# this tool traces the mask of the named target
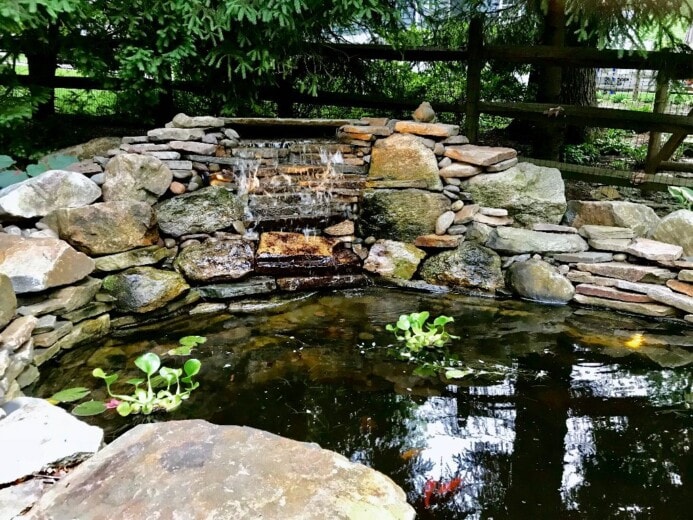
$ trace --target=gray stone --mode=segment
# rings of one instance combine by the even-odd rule
[[[655,240],[666,243],[678,245],[682,247],[684,256],[693,256],[693,211],[687,210],[678,210],[664,217],[653,230],[651,237]]]
[[[625,252],[631,255],[653,261],[674,261],[680,258],[684,252],[681,246],[665,243],[643,238],[636,238],[630,245]]]
[[[588,296],[580,294],[575,294],[574,301],[584,305],[608,308],[625,312],[652,317],[666,317],[675,315],[676,311],[670,307],[662,305],[645,303],[634,303],[595,297]]]
[[[569,201],[564,221],[567,225],[579,228],[585,225],[594,225],[624,227],[632,229],[636,236],[644,237],[649,235],[659,222],[659,218],[652,208],[645,205],[622,201]]]
[[[208,302],[199,304],[190,310],[188,314],[193,315],[214,314],[224,312],[227,308],[227,304],[223,303],[217,303]]]
[[[171,141],[168,145],[171,149],[184,152],[200,155],[213,155],[217,148],[216,144],[203,143],[191,141]]]
[[[28,365],[17,378],[17,383],[19,387],[23,389],[37,381],[39,379],[40,373],[35,365]]]
[[[442,285],[473,292],[483,292],[492,293],[504,287],[503,276],[501,270],[501,260],[497,253],[487,248],[472,242],[463,242],[456,250],[446,251],[425,260],[420,273],[422,279],[428,283],[438,285]]]
[[[101,195],[101,190],[98,185],[82,174],[63,170],[51,170],[34,177],[0,190],[0,217],[7,215],[12,217],[31,218],[44,216],[56,209],[66,207],[73,208],[87,205],[98,199]]]
[[[103,441],[103,431],[98,427],[87,425],[60,408],[50,404],[45,400],[26,397],[7,402],[1,407],[7,414],[0,429],[0,459],[3,463],[0,467],[0,484],[6,484],[37,472],[53,463],[81,453],[94,453],[99,449]]]
[[[10,278],[5,275],[0,273],[0,330],[12,320],[16,313],[17,302],[16,297]]]
[[[613,261],[613,255],[610,253],[587,251],[586,252],[570,253],[557,254],[553,256],[555,261],[567,263],[596,263],[609,262]]]
[[[546,303],[566,303],[572,299],[575,290],[571,282],[554,267],[541,260],[531,259],[523,262],[515,262],[509,269],[507,275],[508,285],[521,297]]]
[[[94,520],[108,518],[186,518],[314,520],[378,519],[387,520],[414,520],[415,512],[406,502],[405,493],[384,475],[313,444],[299,442],[247,427],[214,425],[200,420],[172,421],[137,426],[117,439],[51,488],[32,509],[29,520],[44,518]],[[138,492],[141,482],[157,482],[145,493]],[[192,481],[206,484],[191,486]],[[150,462],[142,463],[145,455]]]
[[[536,223],[531,226],[531,230],[538,231],[560,233],[577,234],[578,230],[573,227],[554,224],[542,223]]]
[[[204,129],[195,128],[191,129],[181,128],[160,128],[148,131],[147,134],[148,138],[153,141],[188,141],[201,139],[205,134]]]
[[[587,242],[591,248],[601,251],[606,251],[620,253],[625,252],[631,244],[632,240],[630,239],[616,239],[605,238],[601,239],[591,239]]]
[[[33,337],[35,347],[44,348],[52,346],[61,338],[67,335],[73,328],[73,323],[66,321],[60,321],[56,323],[55,327],[52,331],[39,334]],[[35,349],[36,352],[39,349]]]
[[[18,313],[24,315],[31,315],[38,316],[50,313],[60,314],[74,310],[85,305],[91,301],[101,287],[101,280],[89,277],[77,284],[62,288],[51,292],[44,301],[31,305],[23,306],[18,309]]]
[[[58,340],[50,347],[41,352],[43,359],[37,359],[36,353],[34,356],[34,363],[38,366],[45,360],[49,359],[53,354],[51,349],[65,350],[91,343],[107,335],[110,330],[110,317],[107,313],[90,320],[86,320],[74,325],[70,332]]]
[[[693,270],[685,269],[680,271],[678,275],[678,279],[685,282],[693,282]]]
[[[157,243],[159,236],[154,213],[148,203],[122,200],[95,204],[82,208],[57,210],[45,219],[53,222],[61,238],[67,241],[77,249],[91,255],[101,255],[117,253],[140,247],[146,247]]]
[[[55,327],[57,322],[57,316],[51,314],[47,314],[40,317],[37,322],[33,332],[34,335],[52,331]]]
[[[277,285],[274,277],[267,277],[262,276],[250,278],[231,284],[216,284],[197,287],[197,290],[203,298],[220,299],[229,299],[262,294],[269,294],[277,291]]]
[[[632,264],[615,262],[609,262],[607,263],[595,263],[597,264],[578,263],[577,268],[582,271],[586,271],[597,275],[620,279],[632,282],[653,283],[665,284],[667,280],[675,278],[676,274],[666,269],[662,268]]]
[[[83,307],[64,314],[60,317],[75,324],[89,318],[92,318],[109,312],[113,307],[113,305],[109,303],[99,302],[91,302]]]
[[[50,346],[46,348],[38,348],[34,350],[33,364],[39,367],[46,362],[54,357],[60,352],[61,348],[59,344],[55,343]]]
[[[486,167],[486,172],[491,173],[499,172],[504,171],[508,169],[517,165],[519,160],[515,157],[516,158],[507,159],[499,162],[495,164],[490,165]]]
[[[368,256],[364,263],[363,268],[368,271],[386,277],[405,279],[408,280],[412,278],[418,267],[421,260],[427,256],[425,252],[413,245],[406,243],[389,240],[378,240],[371,248]]]
[[[175,169],[172,163],[177,163],[181,156],[180,152],[170,151],[163,151],[159,152],[145,152],[144,155],[151,156],[161,160],[170,169]]]
[[[196,116],[192,117],[182,113],[180,113],[173,117],[172,123],[174,128],[219,128],[224,126],[224,119],[210,116]]]
[[[192,161],[184,160],[164,160],[163,163],[171,170],[179,170],[192,171]]]
[[[11,352],[17,350],[30,339],[33,331],[38,321],[34,316],[23,316],[12,321],[0,334],[0,349],[5,349]]]
[[[468,144],[469,140],[466,136],[460,135],[456,135],[445,138],[441,143],[445,145],[461,145]]]
[[[450,208],[450,202],[448,198],[441,194],[418,190],[367,190],[364,192],[362,213],[359,221],[361,236],[373,235],[403,242],[411,242],[421,235],[431,234],[435,232],[435,224],[439,216]]]
[[[370,166],[367,179],[368,187],[406,187],[442,190],[442,183],[438,174],[437,160],[434,153],[425,146],[420,139],[411,135],[395,134],[387,138],[377,141],[372,150]]]
[[[445,179],[454,178],[466,178],[475,176],[483,172],[482,168],[470,164],[456,163],[452,163],[440,169],[439,175]]]
[[[61,240],[46,238],[24,238],[0,233],[0,274],[4,274],[10,278],[14,290],[16,294],[42,291],[53,287],[70,284],[83,279],[94,270],[94,261],[87,256],[73,249],[68,243]]]
[[[467,229],[466,236],[467,240],[473,241],[479,244],[485,244],[489,239],[492,232],[494,228],[480,222],[472,222],[467,225]]]
[[[478,212],[482,215],[497,217],[504,217],[508,216],[508,210],[500,208],[496,208],[480,207]]]
[[[160,160],[154,157],[137,154],[123,154],[115,157],[109,161],[104,171],[105,179],[103,186],[103,201],[140,201],[153,204],[166,192],[173,179],[170,169]]]
[[[517,228],[499,227],[493,230],[485,244],[488,247],[506,254],[539,253],[571,253],[585,251],[589,248],[587,244],[579,235],[546,233]]]
[[[576,287],[576,292],[583,295],[635,303],[651,303],[655,301],[644,294],[639,294],[623,291],[613,287],[588,284],[581,284]]]
[[[507,209],[510,215],[520,224],[524,226],[530,226],[537,223],[547,223],[558,224],[563,217],[566,207],[563,181],[559,169],[541,167],[528,163],[521,163],[516,166],[502,172],[490,174],[480,174],[469,179],[463,183],[463,188],[468,191],[475,202],[483,206]]]
[[[46,481],[35,478],[0,489],[0,518],[5,519],[10,519],[21,518],[20,514],[24,511],[28,511],[51,484]],[[0,409],[0,420],[4,412]]]
[[[658,302],[680,309],[687,313],[693,313],[693,297],[671,291],[668,287],[654,287],[647,291],[647,296]]]
[[[217,187],[207,187],[194,192],[173,198],[158,204],[155,209],[160,229],[167,234],[175,237],[179,237],[186,234],[203,232],[207,233],[231,227],[234,221],[242,220],[244,215],[244,205],[240,197],[223,188]]]
[[[438,218],[435,225],[435,235],[443,235],[447,230],[453,223],[455,219],[455,212],[451,211],[447,211],[442,214]]]
[[[579,228],[579,234],[584,237],[590,239],[631,239],[635,237],[635,233],[632,229],[620,227],[595,225],[585,225]]]
[[[454,224],[465,224],[469,222],[473,221],[473,217],[479,212],[480,206],[475,204],[471,204],[462,207],[455,215]]]
[[[489,166],[503,161],[512,159],[517,156],[517,152],[513,149],[509,148],[482,146],[467,144],[458,146],[447,146],[445,154],[446,156],[458,161],[479,166]]]
[[[117,310],[124,312],[146,313],[162,307],[182,294],[188,291],[189,287],[181,275],[177,273],[148,267],[135,267],[118,274],[107,276],[103,282],[103,289],[118,299],[114,303]]]
[[[508,226],[513,224],[513,219],[509,217],[505,216],[501,217],[489,216],[481,213],[477,213],[473,218],[473,221],[477,222],[493,227],[504,226]]]
[[[465,234],[467,230],[467,226],[460,224],[456,225],[453,225],[448,228],[447,233],[450,235],[461,235]]]
[[[250,242],[240,239],[214,241],[209,240],[186,248],[179,253],[174,263],[174,267],[188,280],[199,282],[219,282],[236,280],[245,276],[253,271],[254,263],[254,248]]]
[[[128,268],[156,264],[167,258],[172,258],[175,254],[175,250],[156,245],[140,248],[117,254],[99,257],[95,259],[95,265],[97,271],[107,272],[124,270]]]

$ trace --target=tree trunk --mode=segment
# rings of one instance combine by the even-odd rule
[[[43,119],[55,113],[55,89],[50,85],[55,75],[58,63],[58,28],[57,24],[51,24],[44,36],[48,38],[46,43],[38,43],[40,38],[36,38],[36,43],[31,50],[25,53],[28,65],[28,73],[31,84],[30,91],[32,95],[41,98],[48,97],[40,102],[34,115],[35,119]]]
[[[563,71],[561,95],[560,99],[561,103],[568,105],[589,106],[597,106],[596,87],[596,69],[590,68],[564,67]],[[588,136],[588,127],[583,127],[570,126],[566,128],[565,142],[570,143],[581,143],[587,140]],[[566,42],[568,46],[585,47],[589,47],[597,42],[587,41],[579,41],[578,37],[575,33],[575,26],[567,27],[566,36]]]

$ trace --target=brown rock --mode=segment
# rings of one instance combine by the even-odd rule
[[[454,224],[464,224],[472,221],[474,217],[480,210],[480,206],[475,204],[464,206],[464,207],[455,214]]]
[[[355,234],[355,226],[353,221],[349,220],[346,220],[336,224],[328,227],[324,229],[324,233],[331,236],[347,236]]]
[[[513,219],[509,217],[505,216],[490,216],[480,212],[475,214],[473,218],[474,221],[494,227],[513,225]]]
[[[693,284],[688,283],[677,280],[668,280],[666,284],[669,288],[675,291],[686,295],[693,298]]]
[[[457,163],[453,163],[440,169],[439,175],[444,178],[465,178],[474,176],[480,174],[483,170],[476,166],[469,164]]]
[[[588,284],[581,284],[576,287],[576,292],[583,295],[634,303],[652,303],[654,300],[643,294],[637,294],[621,291],[614,288]]]
[[[0,334],[0,351],[5,349],[11,352],[17,350],[30,339],[33,331],[37,324],[38,320],[33,316],[22,316],[11,322]]]
[[[504,171],[518,164],[518,158],[511,158],[513,159],[508,159],[492,165],[486,167],[486,173],[495,173],[499,172]]]
[[[464,237],[460,235],[442,235],[430,234],[420,236],[415,239],[414,244],[415,246],[425,248],[448,249],[455,249],[464,239]]]
[[[654,317],[665,317],[675,315],[676,311],[670,307],[662,305],[647,303],[633,303],[588,296],[580,294],[576,294],[573,299],[580,304],[608,308],[625,312]]]
[[[480,166],[489,166],[507,160],[515,158],[517,154],[516,150],[509,148],[480,146],[474,145],[463,145],[459,146],[447,146],[445,155],[455,160]]]
[[[631,239],[635,237],[635,234],[633,230],[629,228],[597,225],[584,225],[579,228],[579,234],[584,237],[590,239]]]
[[[605,238],[601,239],[590,239],[588,242],[591,248],[601,251],[620,252],[625,252],[631,244],[631,239],[616,239]]]
[[[389,127],[385,126],[370,126],[345,125],[339,129],[345,133],[350,135],[350,137],[355,134],[358,135],[366,135],[370,134],[372,136],[386,137],[391,135],[393,132]],[[360,137],[352,137],[354,138],[361,139]]]
[[[178,195],[182,194],[186,192],[186,186],[182,183],[175,181],[173,182],[172,182],[169,188],[171,192],[177,195]]]
[[[412,114],[412,118],[417,122],[430,123],[434,122],[436,118],[436,114],[429,102],[422,102],[416,110]]]
[[[605,263],[593,263],[595,264],[577,263],[578,270],[585,271],[595,274],[624,280],[632,282],[655,283],[664,284],[668,280],[676,277],[675,273],[663,268],[616,262],[609,262]]]
[[[398,121],[395,125],[395,132],[406,134],[410,134],[434,137],[448,137],[456,135],[459,133],[459,126],[439,123],[426,123],[410,121]]]
[[[666,287],[657,286],[650,289],[647,293],[648,296],[659,302],[682,310],[688,313],[693,313],[693,298],[684,294],[675,293]]]
[[[680,258],[683,253],[683,248],[680,246],[643,238],[636,238],[630,245],[625,252],[634,256],[654,261],[674,261]]]
[[[435,190],[442,190],[443,186],[438,173],[438,166],[435,154],[423,144],[419,138],[409,135],[395,134],[387,138],[378,141],[372,149],[371,160],[368,176],[369,187],[384,187],[423,188]]]

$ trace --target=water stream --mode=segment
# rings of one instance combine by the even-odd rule
[[[233,312],[204,320],[192,319],[174,321],[145,336],[110,339],[100,347],[69,352],[43,371],[34,393],[42,397],[67,386],[92,386],[97,398],[103,397],[101,385],[89,375],[96,365],[123,373],[137,355],[150,349],[163,355],[183,334],[201,334],[209,338],[196,354],[202,361],[201,388],[170,419],[203,418],[217,424],[248,425],[299,440],[314,442],[384,472],[404,488],[420,518],[450,519],[469,518],[685,518],[692,499],[691,411],[693,334],[674,325],[570,307],[549,307],[514,301],[502,301],[368,289],[338,294],[317,294],[294,301],[278,299],[234,304]],[[455,317],[450,331],[460,336],[451,350],[476,367],[500,365],[509,369],[503,377],[468,378],[453,385],[436,377],[424,378],[413,375],[415,366],[392,358],[386,347],[393,339],[383,326],[416,309]],[[456,492],[424,502],[426,481],[444,482],[457,476],[463,481]],[[88,419],[105,428],[111,438],[134,423],[111,414]]]

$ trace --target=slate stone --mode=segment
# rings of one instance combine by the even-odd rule
[[[364,275],[358,274],[347,274],[345,275],[336,275],[318,276],[277,278],[277,286],[279,290],[292,292],[299,291],[312,291],[322,289],[340,289],[365,286],[369,280]]]
[[[690,297],[693,297],[693,284],[680,281],[681,280],[667,280],[666,286],[675,291]]]
[[[651,238],[658,241],[681,246],[683,249],[683,256],[693,256],[693,211],[687,210],[678,210],[664,217],[653,230]]]
[[[516,157],[511,159],[504,160],[494,164],[490,165],[485,168],[485,171],[489,173],[494,173],[504,171],[508,169],[517,165],[519,160]]]
[[[483,168],[469,164],[457,163],[453,163],[439,169],[439,175],[445,179],[454,178],[468,178],[479,174],[483,172]]]
[[[677,274],[665,269],[652,266],[646,266],[617,262],[595,263],[594,264],[578,263],[577,268],[582,271],[586,271],[598,275],[625,280],[630,282],[655,283],[664,284],[667,280],[675,278]]]
[[[537,231],[559,233],[577,234],[578,230],[573,227],[554,224],[544,223],[536,223],[531,226],[531,230]]]
[[[609,262],[613,261],[613,256],[611,253],[607,253],[590,251],[585,252],[557,254],[553,255],[553,259],[559,262],[566,263],[596,263]]]
[[[685,282],[693,282],[693,270],[687,269],[685,269],[680,271],[678,275],[678,279]]]
[[[124,270],[133,267],[152,265],[156,264],[167,258],[171,258],[175,256],[175,250],[156,245],[147,247],[139,248],[124,252],[106,256],[102,256],[95,259],[96,271],[107,272]]]
[[[517,228],[499,227],[493,230],[485,244],[488,247],[506,254],[541,253],[569,253],[585,251],[589,248],[587,244],[579,235],[546,233]]]
[[[595,225],[585,225],[579,228],[579,234],[588,239],[631,239],[635,237],[635,232],[629,228]]]
[[[567,225],[579,228],[585,225],[594,225],[624,227],[632,229],[636,236],[646,237],[650,235],[660,220],[652,208],[642,204],[620,201],[576,201],[572,200],[568,202],[564,221]]]
[[[693,313],[693,297],[671,291],[668,287],[663,287],[654,287],[647,291],[647,295],[654,300],[661,303],[680,309],[687,313]]]
[[[619,253],[627,251],[631,244],[632,240],[630,239],[623,239],[605,238],[603,239],[591,239],[587,242],[591,248],[601,251],[608,251],[614,253]]]
[[[575,294],[574,299],[577,302],[584,305],[607,308],[635,314],[653,317],[666,317],[675,315],[676,311],[672,308],[664,305],[645,303],[633,303],[594,297],[579,294]]]
[[[183,113],[178,113],[171,121],[173,128],[219,128],[224,126],[224,119],[211,116],[189,116]]]
[[[653,261],[674,261],[681,257],[684,249],[680,246],[643,238],[636,238],[629,246],[625,252],[631,255]]]
[[[197,128],[188,129],[186,128],[159,128],[148,131],[147,134],[148,138],[153,141],[188,141],[201,139],[205,134],[204,130]]]
[[[17,303],[16,297],[10,278],[5,275],[0,273],[0,330],[12,320],[16,313]]]
[[[459,126],[439,123],[428,123],[412,121],[398,121],[394,127],[395,132],[398,132],[404,134],[413,134],[421,136],[434,137],[448,137],[457,135],[459,132]]]
[[[60,314],[74,310],[83,306],[90,302],[95,296],[101,286],[101,280],[92,277],[88,277],[82,282],[58,289],[48,294],[46,299],[36,304],[23,306],[18,309],[18,314],[39,316],[51,313]]]
[[[167,144],[173,150],[177,150],[177,151],[200,155],[213,155],[217,149],[217,145],[213,144],[190,141],[172,141]]]
[[[268,294],[276,291],[277,287],[276,280],[272,277],[261,276],[259,277],[254,277],[234,283],[224,284],[215,284],[196,287],[196,289],[202,297],[213,299],[230,299],[262,294]]]
[[[482,146],[468,144],[464,145],[452,145],[446,147],[445,156],[449,157],[454,160],[479,166],[490,166],[506,160],[514,159],[517,155],[517,151],[510,148]]]
[[[576,292],[583,295],[634,303],[651,303],[655,301],[653,299],[643,294],[637,294],[630,292],[622,291],[612,287],[606,287],[598,285],[588,284],[579,284],[576,288]]]
[[[415,246],[423,248],[444,249],[455,249],[464,239],[462,235],[467,229],[463,226],[451,226],[447,231],[448,235],[438,235],[432,234],[419,236],[415,239],[414,244]],[[465,228],[463,229],[454,229],[456,228]]]
[[[64,336],[58,340],[48,349],[44,349],[47,353],[43,352],[46,356],[50,353],[52,348],[59,350],[64,349],[69,349],[91,343],[106,336],[110,331],[110,317],[107,313],[96,318],[83,321],[77,324]],[[42,361],[38,359],[36,353],[34,356],[34,364],[40,365]]]

